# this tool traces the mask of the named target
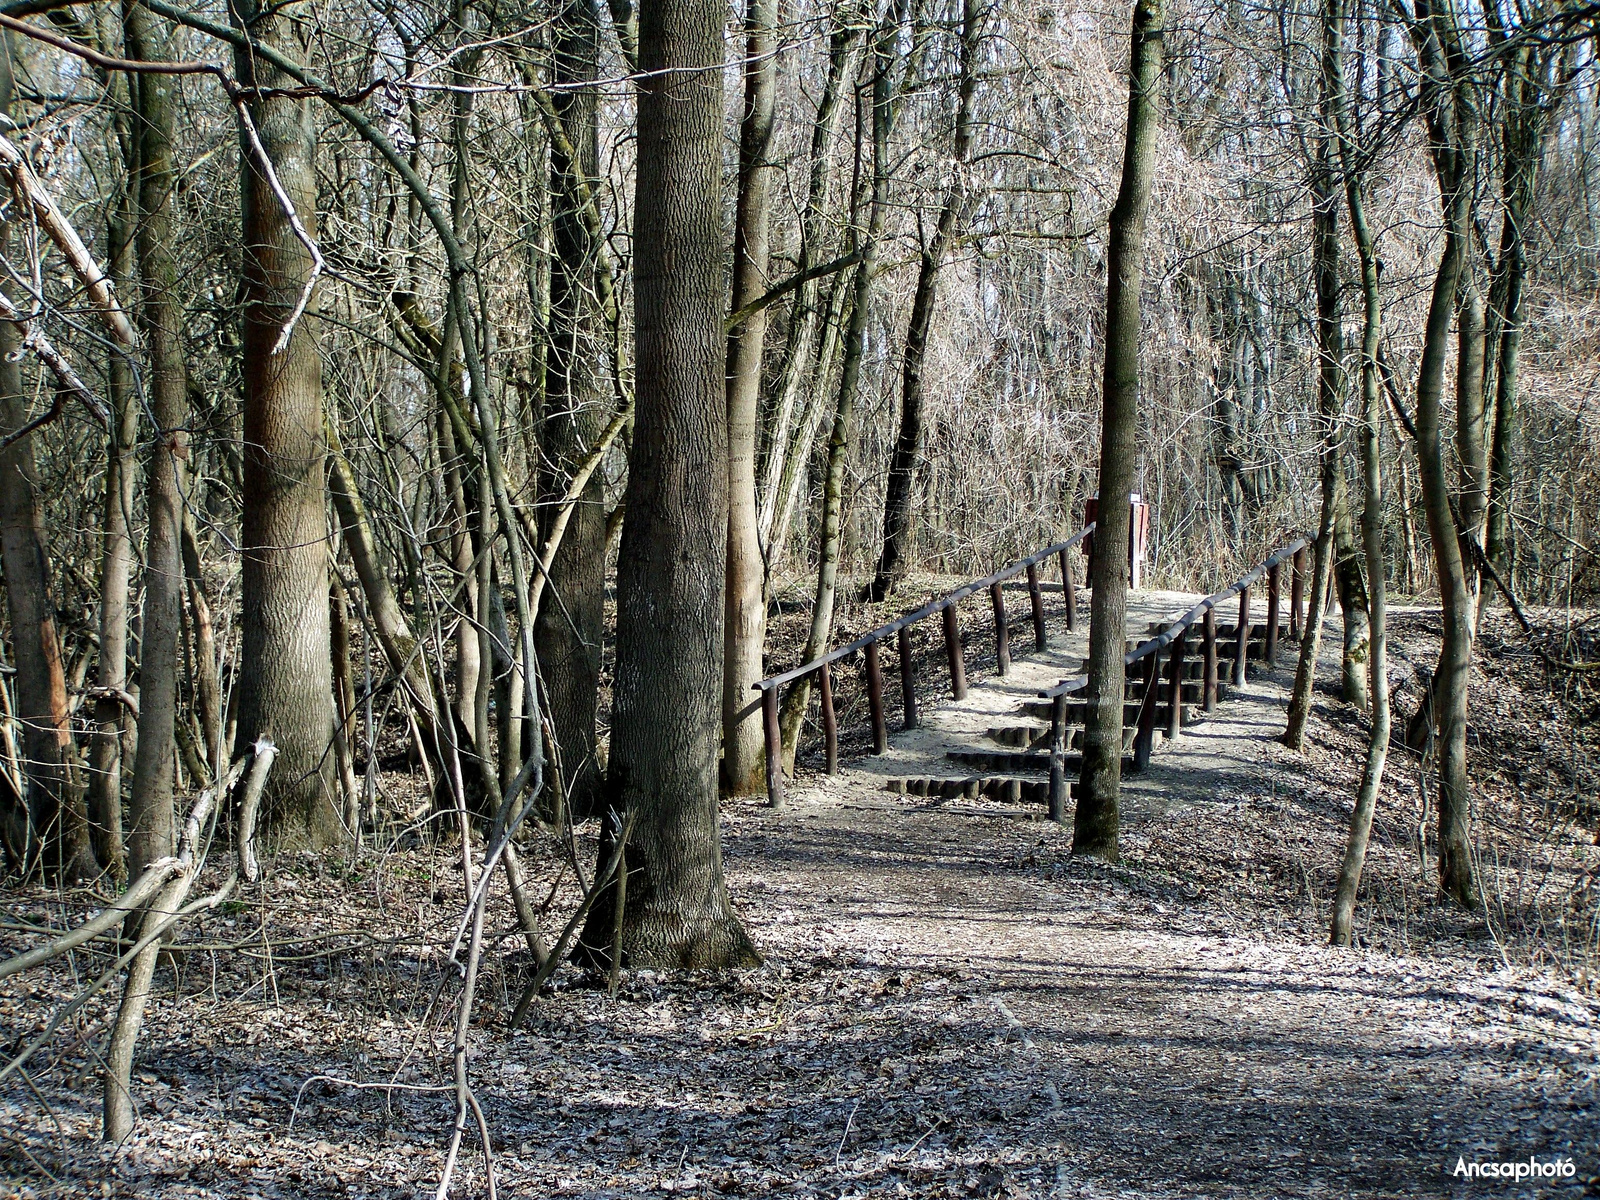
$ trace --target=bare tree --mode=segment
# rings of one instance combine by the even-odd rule
[[[619,567],[616,685],[606,794],[613,812],[626,812],[634,823],[620,876],[591,911],[581,942],[590,956],[612,962],[619,890],[626,887],[619,933],[622,961],[642,966],[729,966],[755,963],[757,956],[730,904],[723,876],[717,802],[717,759],[722,668],[727,499],[727,446],[720,169],[723,92],[722,6],[708,0],[680,3],[650,0],[639,8],[638,164],[636,189],[635,322],[637,347],[636,418]],[[613,844],[602,838],[601,863]],[[620,837],[621,819],[606,827]]]
[[[1090,572],[1091,596],[1090,647],[1083,757],[1074,824],[1073,853],[1115,860],[1118,856],[1119,813],[1125,682],[1124,648],[1129,564],[1130,510],[1126,500],[1135,482],[1135,444],[1138,432],[1140,295],[1143,279],[1145,223],[1153,180],[1165,36],[1163,0],[1136,0],[1132,22],[1128,109],[1121,183],[1111,215],[1107,263],[1106,319],[1099,482],[1100,498]]]

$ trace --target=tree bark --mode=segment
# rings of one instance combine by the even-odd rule
[[[188,395],[183,349],[183,305],[176,292],[176,266],[173,256],[172,76],[143,72],[130,77],[138,151],[138,170],[133,180],[137,196],[137,239],[141,327],[146,347],[146,391],[155,428],[146,479],[147,525],[141,637],[138,743],[128,807],[127,848],[130,872],[136,876],[154,861],[174,853],[175,725],[178,720],[184,581],[181,543],[184,500],[183,469],[188,456]],[[172,57],[153,18],[140,4],[130,3],[124,9],[124,38],[128,56],[139,61],[163,61]]]
[[[939,274],[968,205],[969,187],[966,171],[973,141],[973,119],[978,51],[986,9],[980,0],[963,0],[959,82],[952,174],[932,238],[923,246],[903,358],[901,421],[887,476],[881,553],[868,594],[874,602],[885,600],[903,573],[915,478],[922,451],[924,394],[923,373]]]
[[[762,677],[765,627],[765,567],[759,535],[756,488],[757,423],[768,310],[763,308],[744,320],[729,333],[726,361],[729,485],[722,699],[721,787],[730,795],[752,794],[764,788],[764,742],[760,708],[751,686]],[[769,287],[768,234],[772,169],[770,154],[776,87],[776,0],[747,0],[745,27],[745,96],[740,143],[739,188],[736,206],[731,309],[736,312],[760,298]]]
[[[1122,756],[1130,513],[1127,499],[1135,481],[1138,423],[1140,294],[1142,285],[1145,224],[1152,183],[1164,49],[1163,0],[1136,0],[1132,19],[1128,113],[1121,184],[1111,215],[1107,261],[1106,340],[1102,389],[1102,421],[1097,524],[1091,566],[1091,620],[1084,748],[1074,826],[1073,853],[1111,860],[1118,858],[1119,802]]]
[[[759,959],[731,907],[722,870],[717,783],[727,505],[727,442],[724,361],[721,178],[723,6],[710,0],[649,0],[640,7],[635,240],[636,415],[618,577],[617,657],[612,740],[606,787],[610,810],[634,818],[623,866],[628,875],[620,944],[624,964],[670,967],[723,967],[754,964]],[[611,962],[617,890],[613,882],[591,909],[579,951],[591,960]],[[608,862],[613,844],[603,836],[599,862]],[[620,815],[604,825],[611,837],[623,828]]]
[[[328,549],[323,497],[325,445],[315,297],[281,352],[273,350],[309,279],[313,264],[259,164],[248,134],[243,139],[243,250],[244,504],[242,526],[242,635],[239,738],[244,745],[268,737],[279,749],[262,807],[263,830],[285,844],[327,845],[341,830],[332,780],[333,707],[328,599]],[[262,147],[306,231],[316,237],[315,137],[311,101],[283,95],[257,96],[247,104]],[[267,8],[251,2],[241,9],[241,20],[253,38],[292,60],[300,54],[296,4]],[[245,88],[289,89],[295,81],[262,57],[240,49],[235,55],[237,77]]]
[[[539,534],[547,541],[570,479],[606,424],[597,296],[598,236],[585,217],[583,198],[597,176],[597,91],[584,85],[596,79],[601,31],[598,11],[588,4],[570,0],[559,8],[553,30],[553,103],[563,136],[551,145],[552,256],[550,275],[550,342],[546,362],[546,400],[541,439],[547,466],[541,473]],[[536,621],[536,640],[554,732],[560,751],[574,816],[585,817],[597,809],[603,773],[596,733],[596,715],[604,629],[605,518],[602,475],[594,471],[577,501],[549,570],[549,586],[560,603],[540,604]]]

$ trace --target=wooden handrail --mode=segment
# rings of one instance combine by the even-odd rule
[[[873,643],[879,642],[938,613],[965,598],[1024,572],[1031,566],[1036,566],[1051,556],[1075,547],[1094,530],[1096,524],[1091,522],[1066,541],[1053,545],[1015,562],[988,576],[964,585],[956,590],[823,655],[780,674],[760,681],[752,685],[753,690],[765,692],[815,672],[825,665],[851,655]]]
[[[1172,623],[1160,634],[1140,644],[1124,656],[1125,665],[1130,665],[1151,654],[1158,653],[1212,609],[1253,584],[1273,566],[1279,565],[1310,544],[1307,538],[1302,537],[1280,549],[1259,564],[1252,570],[1227,588],[1203,599]],[[1053,698],[1064,693],[1070,693],[1087,684],[1088,674],[1082,674],[1062,681],[1053,687],[1039,692],[1040,698]]]

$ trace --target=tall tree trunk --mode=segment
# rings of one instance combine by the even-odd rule
[[[807,398],[799,429],[778,471],[777,500],[768,547],[769,571],[783,554],[790,541],[794,517],[807,476],[813,448],[833,392],[834,368],[838,362],[845,329],[851,318],[851,303],[856,291],[855,275],[836,277],[832,285],[823,317],[814,367],[804,382]]]
[[[1441,405],[1454,302],[1470,245],[1476,104],[1454,20],[1448,11],[1419,3],[1413,32],[1424,65],[1424,102],[1429,118],[1431,148],[1441,191],[1446,239],[1430,299],[1416,387],[1416,423],[1420,475],[1440,595],[1444,633],[1433,687],[1438,759],[1438,863],[1441,891],[1464,907],[1476,907],[1477,897],[1470,851],[1470,801],[1466,756],[1468,693],[1472,646],[1471,599],[1451,505],[1441,435]]]
[[[1140,294],[1142,288],[1145,223],[1152,183],[1164,49],[1164,0],[1136,0],[1132,20],[1128,110],[1122,178],[1110,221],[1107,261],[1106,340],[1102,390],[1102,423],[1097,524],[1091,566],[1091,620],[1084,748],[1074,826],[1073,853],[1114,860],[1118,857],[1120,779],[1122,764],[1126,621],[1130,524],[1128,498],[1135,481],[1138,418]]]
[[[23,809],[6,823],[21,834],[21,843],[8,847],[29,869],[42,868],[48,876],[71,880],[90,877],[96,873],[82,794],[74,785],[68,700],[53,600],[50,593],[50,570],[32,433],[0,449],[0,564],[3,568],[11,628],[17,718],[22,727],[25,796],[19,798]],[[0,321],[0,438],[8,437],[30,420],[30,394],[23,384],[20,360],[21,338],[16,325]],[[0,74],[0,115],[9,115],[12,90],[10,40],[7,34]],[[10,224],[0,228],[0,244],[11,246]]]
[[[1317,332],[1319,355],[1317,390],[1322,439],[1320,451],[1321,513],[1316,541],[1308,610],[1290,702],[1284,742],[1292,749],[1302,751],[1321,643],[1337,516],[1341,503],[1343,437],[1341,426],[1344,381],[1342,323],[1338,255],[1338,196],[1335,186],[1328,133],[1319,138],[1312,182],[1314,279],[1317,308]]]
[[[135,877],[152,862],[174,853],[175,732],[179,701],[184,580],[181,544],[184,500],[183,467],[188,455],[188,399],[183,347],[183,306],[176,292],[176,267],[172,253],[173,221],[172,100],[175,78],[159,74],[136,74],[130,79],[139,149],[136,188],[139,221],[137,233],[141,323],[147,358],[146,388],[156,429],[147,471],[147,526],[141,637],[138,743],[128,810],[127,846],[130,872]],[[124,36],[128,57],[141,61],[170,60],[165,38],[144,6],[130,2],[124,11]]]
[[[1486,443],[1484,378],[1485,374],[1486,325],[1484,299],[1474,280],[1464,279],[1458,321],[1456,450],[1459,466],[1459,500],[1461,549],[1471,602],[1470,619],[1474,632],[1481,586],[1474,549],[1482,550],[1489,489],[1489,448]]]
[[[597,91],[588,85],[596,78],[601,33],[600,14],[591,4],[570,0],[559,8],[553,30],[553,101],[564,138],[551,143],[552,256],[550,271],[550,340],[546,363],[546,405],[541,436],[546,466],[540,477],[540,536],[548,539],[557,509],[580,460],[590,451],[607,420],[597,301],[597,237],[585,215],[581,194],[593,187],[598,172]],[[582,492],[550,568],[549,586],[560,602],[541,603],[536,620],[536,643],[543,670],[548,704],[574,814],[581,817],[597,810],[603,774],[596,733],[596,714],[604,628],[605,519],[602,474],[594,472]]]
[[[130,527],[138,476],[138,413],[132,372],[123,349],[113,346],[107,361],[107,390],[112,422],[108,431],[104,521],[101,543],[99,630],[100,637],[96,681],[101,690],[94,703],[95,734],[90,747],[87,804],[90,835],[96,858],[118,885],[127,878],[123,833],[122,792],[124,735],[133,727],[134,717],[118,696],[127,692],[128,674],[129,597],[132,555]],[[134,267],[136,149],[125,114],[115,120],[125,159],[127,181],[108,225],[108,272],[121,294],[128,295]]]
[[[1544,85],[1555,54],[1547,50],[1542,61],[1533,48],[1518,51],[1506,61],[1501,171],[1503,212],[1498,269],[1494,297],[1500,332],[1494,351],[1496,359],[1493,433],[1489,459],[1489,490],[1484,541],[1487,558],[1508,582],[1513,576],[1513,542],[1510,517],[1520,419],[1517,398],[1520,376],[1520,345],[1526,318],[1524,297],[1531,207],[1552,105],[1548,104]]]
[[[1344,628],[1341,673],[1341,696],[1346,702],[1365,711],[1368,702],[1369,636],[1368,599],[1362,564],[1362,553],[1357,525],[1352,508],[1342,449],[1334,465],[1337,477],[1334,530],[1334,555],[1336,582]],[[1342,399],[1335,419],[1342,421],[1343,405]]]
[[[723,6],[710,0],[648,0],[640,8],[635,239],[636,417],[619,566],[616,678],[607,795],[610,809],[634,819],[624,861],[626,898],[621,928],[622,961],[640,966],[723,967],[754,964],[759,959],[730,905],[722,868],[717,781],[727,511],[721,198]],[[592,908],[580,947],[592,960],[611,961],[618,888],[613,883]],[[609,860],[613,843],[603,836],[599,861]],[[613,837],[621,822],[617,818],[604,826]]]
[[[760,706],[751,685],[762,677],[765,627],[765,568],[759,534],[756,489],[757,426],[768,309],[763,309],[743,321],[729,333],[726,363],[729,483],[722,703],[722,788],[732,796],[758,792],[763,788],[764,746]],[[772,170],[770,151],[776,90],[776,0],[747,0],[745,31],[745,96],[740,145],[739,188],[736,207],[731,308],[734,313],[760,298],[769,286],[768,235]]]
[[[810,278],[796,289],[771,425],[759,470],[758,535],[766,549],[768,572],[785,548],[792,504],[785,504],[800,464],[809,458],[819,420],[826,379],[819,384],[812,371],[818,324],[822,280]],[[813,124],[808,195],[800,224],[800,246],[795,268],[802,276],[818,265],[834,186],[833,152],[846,106],[840,103],[843,81],[852,73],[859,30],[843,9],[839,11],[832,31],[827,73]],[[842,303],[846,290],[835,277],[830,289],[829,316],[835,296]],[[821,354],[815,354],[818,375],[831,370]],[[802,414],[795,414],[803,390],[807,400]],[[836,335],[837,321],[826,329]]]
[[[1354,908],[1390,740],[1391,713],[1386,663],[1386,583],[1383,544],[1384,527],[1380,445],[1383,405],[1378,358],[1382,335],[1379,268],[1373,234],[1366,216],[1363,180],[1356,166],[1356,151],[1342,64],[1343,0],[1328,0],[1324,13],[1324,72],[1329,84],[1348,207],[1360,261],[1364,318],[1361,361],[1363,493],[1363,541],[1367,560],[1371,721],[1369,744],[1334,898],[1330,940],[1333,945],[1351,944]]]
[[[896,45],[907,7],[905,0],[896,0],[880,26],[873,44],[872,125],[872,174],[867,223],[859,244],[861,259],[853,277],[849,316],[842,337],[842,360],[837,403],[828,448],[819,541],[818,572],[811,621],[801,661],[810,661],[825,652],[831,637],[841,545],[844,460],[849,446],[873,287],[879,270],[879,243],[886,220],[889,186],[889,141],[896,112],[894,80]],[[810,695],[810,677],[795,681],[784,699],[780,716],[781,741],[790,770]]]
[[[265,736],[278,748],[262,804],[263,828],[286,843],[327,844],[340,833],[329,750],[334,726],[328,598],[328,548],[323,496],[325,447],[315,298],[281,350],[274,349],[310,278],[312,261],[275,194],[246,133],[243,139],[243,254],[244,502],[242,526],[242,639],[239,738],[245,745]],[[316,237],[315,128],[310,100],[258,93],[247,105],[261,144],[307,235]],[[295,61],[301,54],[297,4],[262,8],[251,0],[239,12],[252,37]],[[235,55],[237,77],[245,88],[293,89],[294,79],[242,49]]]
[[[875,601],[885,600],[903,572],[915,477],[922,451],[924,391],[923,372],[939,274],[968,202],[969,184],[966,173],[973,140],[973,117],[979,44],[986,10],[981,0],[963,0],[957,116],[955,124],[952,174],[932,238],[923,247],[903,358],[901,421],[888,472],[884,512],[882,549],[868,596]]]

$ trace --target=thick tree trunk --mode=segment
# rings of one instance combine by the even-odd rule
[[[1319,358],[1317,389],[1322,438],[1320,451],[1321,513],[1316,541],[1308,609],[1290,702],[1284,742],[1292,749],[1302,751],[1321,643],[1337,516],[1341,503],[1343,437],[1341,426],[1344,384],[1342,318],[1339,291],[1338,236],[1338,202],[1327,135],[1320,140],[1313,179],[1313,248]]]
[[[758,793],[764,786],[764,744],[760,707],[751,685],[762,677],[765,628],[765,568],[758,528],[756,485],[757,426],[768,309],[763,309],[742,321],[728,336],[726,367],[729,482],[722,703],[722,788],[730,795]],[[777,78],[775,48],[776,0],[747,0],[745,31],[745,97],[740,146],[739,191],[736,205],[731,310],[736,312],[760,298],[769,287],[768,238],[772,168],[770,149]]]
[[[178,720],[184,588],[185,584],[181,545],[184,501],[183,465],[188,458],[188,399],[183,347],[183,305],[176,291],[176,267],[172,252],[173,221],[172,100],[175,78],[158,73],[131,76],[139,170],[133,181],[137,193],[140,314],[147,359],[146,390],[156,430],[147,470],[147,525],[141,637],[138,743],[128,808],[127,847],[130,873],[136,876],[157,859],[174,853],[175,725]],[[124,37],[129,57],[143,61],[163,61],[172,57],[154,20],[142,6],[130,3],[124,14]]]
[[[727,502],[727,444],[724,358],[721,187],[723,7],[711,0],[650,0],[641,6],[635,230],[636,416],[618,578],[617,660],[612,739],[606,787],[610,809],[634,818],[625,858],[626,902],[620,932],[622,961],[640,966],[721,967],[753,964],[759,959],[730,905],[722,870],[717,784]],[[591,960],[611,961],[618,888],[612,884],[591,910],[580,948]],[[613,846],[602,837],[600,862],[608,860]]]
[[[1335,893],[1330,938],[1332,945],[1350,945],[1355,903],[1387,755],[1391,722],[1386,655],[1386,583],[1383,550],[1384,531],[1380,444],[1383,404],[1377,359],[1382,335],[1379,268],[1372,231],[1366,217],[1362,178],[1355,166],[1356,153],[1342,69],[1343,0],[1329,0],[1324,13],[1325,66],[1338,135],[1347,202],[1360,260],[1364,318],[1361,365],[1363,493],[1363,541],[1367,560],[1371,726],[1368,750]]]
[[[849,446],[873,287],[879,270],[879,244],[886,220],[889,184],[889,140],[896,112],[894,81],[896,42],[904,18],[905,2],[900,0],[885,17],[873,44],[872,127],[872,171],[867,226],[860,236],[861,261],[852,280],[848,319],[842,332],[842,359],[837,403],[828,448],[820,526],[817,581],[809,630],[801,661],[809,661],[824,653],[831,638],[841,544],[844,460]],[[796,681],[785,696],[780,715],[781,740],[787,765],[790,771],[810,696],[810,677]]]
[[[1127,499],[1135,481],[1138,418],[1140,295],[1142,285],[1145,223],[1152,183],[1164,49],[1163,0],[1136,0],[1132,22],[1128,112],[1123,169],[1117,200],[1111,214],[1107,260],[1106,345],[1103,376],[1098,520],[1091,564],[1091,617],[1084,749],[1074,825],[1073,853],[1114,860],[1118,857],[1119,803],[1122,756],[1130,513]]]
[[[29,434],[0,449],[0,564],[3,568],[11,630],[17,718],[22,727],[23,778],[26,795],[12,800],[22,806],[6,818],[8,851],[28,869],[42,868],[48,876],[69,880],[92,877],[96,872],[81,791],[74,786],[68,698],[50,584],[49,557],[33,449],[34,435]],[[21,337],[15,325],[0,321],[0,438],[6,438],[31,418],[29,390],[24,387],[20,363]],[[9,52],[0,68],[0,114],[8,114],[12,93]],[[0,242],[11,247],[10,225],[0,228]]]
[[[566,145],[551,146],[552,256],[550,274],[550,341],[546,364],[546,403],[542,429],[545,468],[540,476],[540,537],[547,540],[570,479],[607,422],[596,282],[600,247],[584,212],[583,196],[597,175],[597,92],[581,85],[596,78],[601,27],[594,7],[571,0],[560,7],[554,26],[553,84],[553,101]],[[560,603],[540,603],[535,627],[548,704],[574,815],[587,816],[597,808],[603,775],[596,734],[596,712],[604,630],[605,517],[602,475],[592,473],[573,511],[549,570],[549,586]]]
[[[243,139],[243,246],[244,505],[242,525],[242,636],[239,738],[245,745],[267,736],[279,751],[263,803],[263,829],[284,842],[322,845],[336,838],[341,827],[333,789],[331,745],[334,724],[328,602],[328,549],[323,497],[325,447],[315,298],[280,351],[274,349],[309,280],[313,261],[297,237],[246,135]],[[250,100],[249,110],[263,148],[303,227],[315,238],[317,190],[313,114],[310,100],[278,95]],[[256,39],[290,58],[299,57],[295,4],[267,9],[250,4],[240,14]],[[294,80],[253,54],[236,53],[237,77],[246,88],[293,88]]]
[[[882,546],[869,597],[880,602],[888,596],[904,570],[915,478],[922,451],[924,394],[923,373],[939,275],[967,205],[969,192],[966,171],[973,140],[973,115],[979,42],[986,10],[980,0],[963,0],[958,111],[955,124],[952,174],[932,238],[923,247],[903,358],[901,421],[887,476]]]

